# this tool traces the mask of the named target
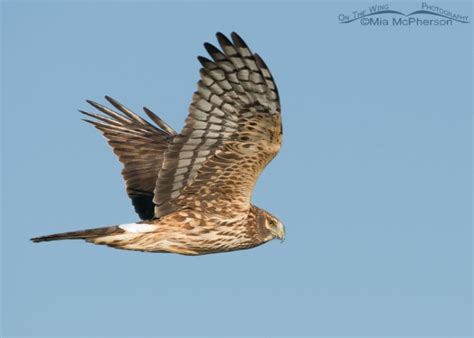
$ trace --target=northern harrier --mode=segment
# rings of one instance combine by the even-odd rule
[[[208,43],[203,44],[213,60],[200,56],[199,60],[202,65],[197,89],[192,98],[184,128],[179,134],[148,109],[144,108],[145,113],[154,123],[150,123],[111,98],[106,96],[107,101],[119,111],[117,112],[92,101],[86,101],[105,115],[80,111],[92,119],[86,120],[102,132],[123,165],[122,174],[126,183],[126,190],[141,220],[135,223],[69,232],[34,238],[34,242],[68,239],[83,239],[89,242],[123,249],[153,252],[168,252],[189,255],[205,254],[252,248],[276,238],[283,240],[285,236],[284,226],[275,216],[251,203],[252,191],[260,173],[279,151],[282,138],[282,125],[278,92],[272,75],[263,60],[251,51],[243,40],[235,33],[230,34],[232,41],[222,34],[216,33],[221,50]]]

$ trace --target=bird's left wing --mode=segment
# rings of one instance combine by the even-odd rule
[[[176,133],[171,127],[148,109],[144,108],[145,112],[154,124],[145,120],[112,98],[106,96],[106,98],[119,112],[89,100],[87,102],[104,114],[93,114],[84,111],[80,111],[93,119],[85,119],[103,133],[123,166],[122,174],[126,184],[127,192],[140,218],[144,220],[152,219],[154,215],[153,193],[159,169],[161,168],[164,153],[168,147]]]
[[[183,208],[190,208],[232,218],[236,213],[248,211],[252,190],[259,175],[266,165],[276,154],[280,148],[282,132],[280,106],[277,88],[268,68],[260,57],[252,52],[245,43],[236,33],[232,33],[232,42],[219,32],[217,36],[222,51],[206,42],[205,47],[213,60],[198,57],[203,67],[200,71],[201,79],[198,83],[198,88],[193,97],[184,129],[173,140],[165,154],[154,193],[155,218]]]

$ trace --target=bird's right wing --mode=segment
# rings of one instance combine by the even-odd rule
[[[203,66],[200,71],[201,79],[193,96],[184,128],[173,140],[165,154],[162,167],[159,173],[154,195],[155,217],[160,217],[174,211],[186,208],[191,208],[215,215],[220,214],[226,218],[239,217],[246,214],[250,206],[250,199],[253,188],[260,173],[276,154],[280,147],[282,134],[280,106],[278,92],[272,76],[267,66],[259,56],[251,51],[243,40],[235,33],[231,34],[232,41],[219,32],[217,36],[222,51],[207,42],[205,46],[212,59],[198,58]]]

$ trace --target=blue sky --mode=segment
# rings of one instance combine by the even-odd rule
[[[70,336],[209,335],[416,336],[471,336],[472,300],[471,157],[472,69],[472,23],[425,27],[362,26],[359,21],[340,25],[337,15],[365,8],[372,3],[358,2],[59,2],[2,2],[2,326],[2,335]],[[196,257],[121,251],[74,241],[34,244],[27,240],[36,235],[137,221],[124,189],[118,161],[97,131],[80,121],[79,109],[88,109],[85,98],[103,102],[108,94],[138,112],[145,104],[178,130],[182,127],[198,75],[197,55],[204,55],[203,41],[215,42],[216,31],[237,31],[268,63],[279,85],[284,117],[284,144],[278,157],[267,167],[256,187],[253,202],[278,216],[287,226],[287,239],[283,245],[276,241],[252,250]],[[444,2],[436,5],[472,17],[471,4]],[[391,8],[407,12],[419,9],[420,3],[392,3]]]

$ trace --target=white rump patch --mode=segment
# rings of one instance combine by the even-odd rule
[[[134,233],[141,233],[152,232],[156,230],[156,226],[152,224],[140,223],[129,223],[131,224],[127,224],[119,225],[119,227],[127,232]]]

